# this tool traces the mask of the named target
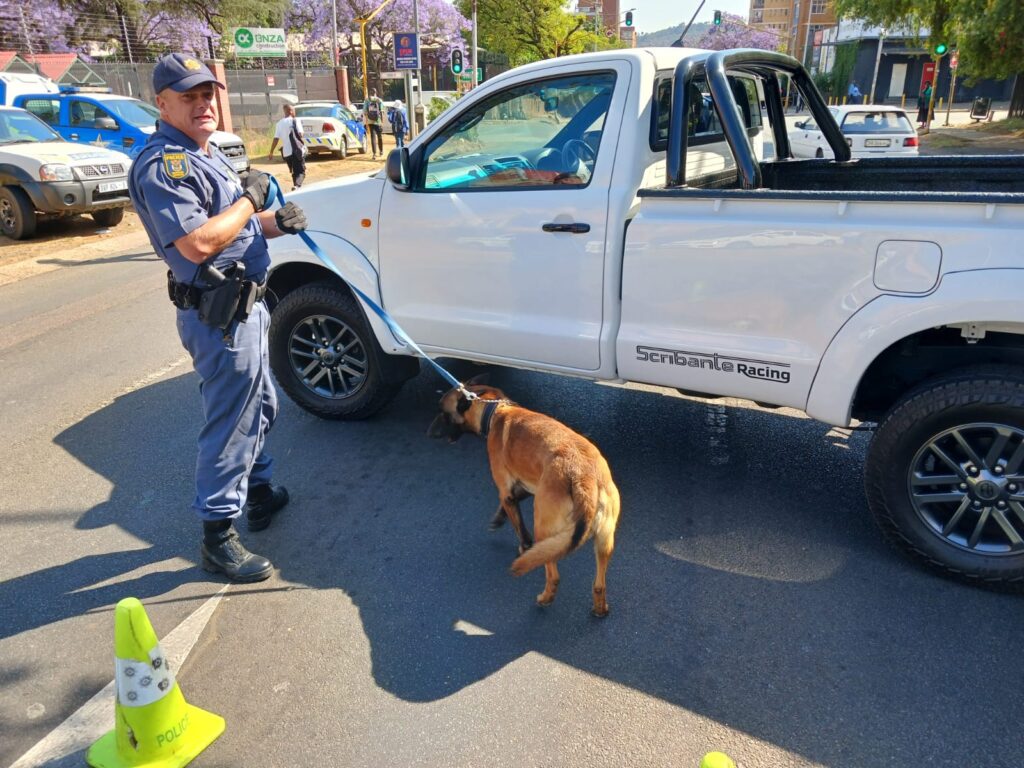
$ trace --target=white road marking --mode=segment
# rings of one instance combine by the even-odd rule
[[[76,758],[67,765],[80,765],[84,762],[82,753],[97,739],[114,727],[115,682],[111,682],[14,763],[10,768],[36,768],[44,765],[48,768],[57,768],[55,761],[70,757]],[[161,639],[161,645],[167,656],[173,670],[178,671],[188,656],[230,584],[225,584],[222,588],[165,637]]]

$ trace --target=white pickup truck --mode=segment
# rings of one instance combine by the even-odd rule
[[[394,150],[381,174],[341,179],[291,196],[307,210],[313,235],[346,278],[381,304],[428,353],[600,380],[643,382],[710,397],[728,396],[795,408],[829,424],[877,423],[865,471],[869,507],[888,536],[920,561],[969,582],[1021,588],[1024,577],[1024,157],[850,159],[848,144],[804,70],[786,55],[750,50],[637,49],[573,56],[540,62],[505,72],[464,97],[406,148]],[[281,387],[301,406],[328,419],[368,417],[386,404],[420,365],[379,319],[296,238],[273,240],[271,361]],[[792,76],[837,159],[792,160],[780,96],[780,75]]]

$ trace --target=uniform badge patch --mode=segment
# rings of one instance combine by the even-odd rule
[[[173,179],[181,179],[187,177],[190,171],[186,153],[182,152],[165,152],[163,155],[163,162],[165,170],[168,176]]]
[[[183,64],[185,68],[191,71],[197,71],[201,69],[201,64],[197,60],[189,58],[184,60]]]

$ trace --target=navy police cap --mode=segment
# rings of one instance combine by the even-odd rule
[[[173,53],[160,57],[153,71],[153,85],[156,94],[169,87],[177,92],[184,92],[198,85],[208,83],[215,83],[218,87],[225,88],[223,84],[219,82],[207,66],[194,57],[181,53]]]

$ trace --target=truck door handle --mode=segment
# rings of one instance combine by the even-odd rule
[[[583,223],[546,223],[542,225],[543,232],[564,232],[576,234],[588,233],[591,225]]]

